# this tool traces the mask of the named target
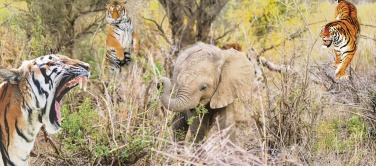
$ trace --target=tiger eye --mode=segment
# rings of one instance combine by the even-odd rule
[[[46,64],[49,66],[55,66],[55,63],[51,61]]]

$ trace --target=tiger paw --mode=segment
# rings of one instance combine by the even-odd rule
[[[124,60],[124,64],[126,65],[130,65],[132,62],[132,58],[128,57],[125,57]]]
[[[337,69],[335,73],[336,73],[336,78],[339,79],[348,79],[349,76],[347,75],[345,70],[339,70]]]
[[[333,62],[332,65],[333,67],[337,67],[340,63],[341,62]]]
[[[131,54],[130,54],[126,52],[124,52],[124,58],[123,63],[126,65],[128,65],[132,63],[132,59]]]

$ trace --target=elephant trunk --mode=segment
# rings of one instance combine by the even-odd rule
[[[191,91],[187,90],[180,89],[177,96],[174,98],[172,98],[172,86],[171,82],[169,78],[163,77],[162,79],[163,87],[163,91],[161,95],[161,101],[164,107],[168,109],[169,110],[176,112],[182,112],[196,107],[198,103],[193,101],[191,96],[189,96],[189,92]]]

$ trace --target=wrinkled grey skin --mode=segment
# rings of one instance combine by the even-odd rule
[[[233,110],[237,108],[235,104],[244,104],[239,102],[233,102],[237,99],[245,100],[249,98],[252,92],[252,88],[254,75],[254,68],[244,54],[233,49],[227,50],[222,50],[212,45],[199,43],[183,51],[178,57],[176,61],[171,83],[170,79],[162,77],[163,91],[161,95],[161,101],[165,108],[174,112],[178,112],[172,123],[175,139],[175,141],[184,140],[189,127],[192,136],[195,142],[202,141],[209,131],[215,119],[215,115],[219,115],[220,130],[235,125],[235,120],[236,116],[244,116],[240,114],[236,115],[237,110]],[[198,116],[194,108],[201,104],[209,111],[204,116],[201,125],[199,118],[194,118],[191,125],[187,125],[187,120],[194,116]],[[235,139],[235,133],[230,130],[229,135],[233,142]],[[176,97],[173,93],[176,91]]]

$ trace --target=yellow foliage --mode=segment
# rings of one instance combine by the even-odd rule
[[[0,21],[2,22],[8,18],[10,14],[16,14],[12,12],[14,11],[11,11],[8,9],[15,8],[23,10],[27,10],[27,6],[26,2],[23,1],[17,2],[12,1],[8,0],[0,0]]]

